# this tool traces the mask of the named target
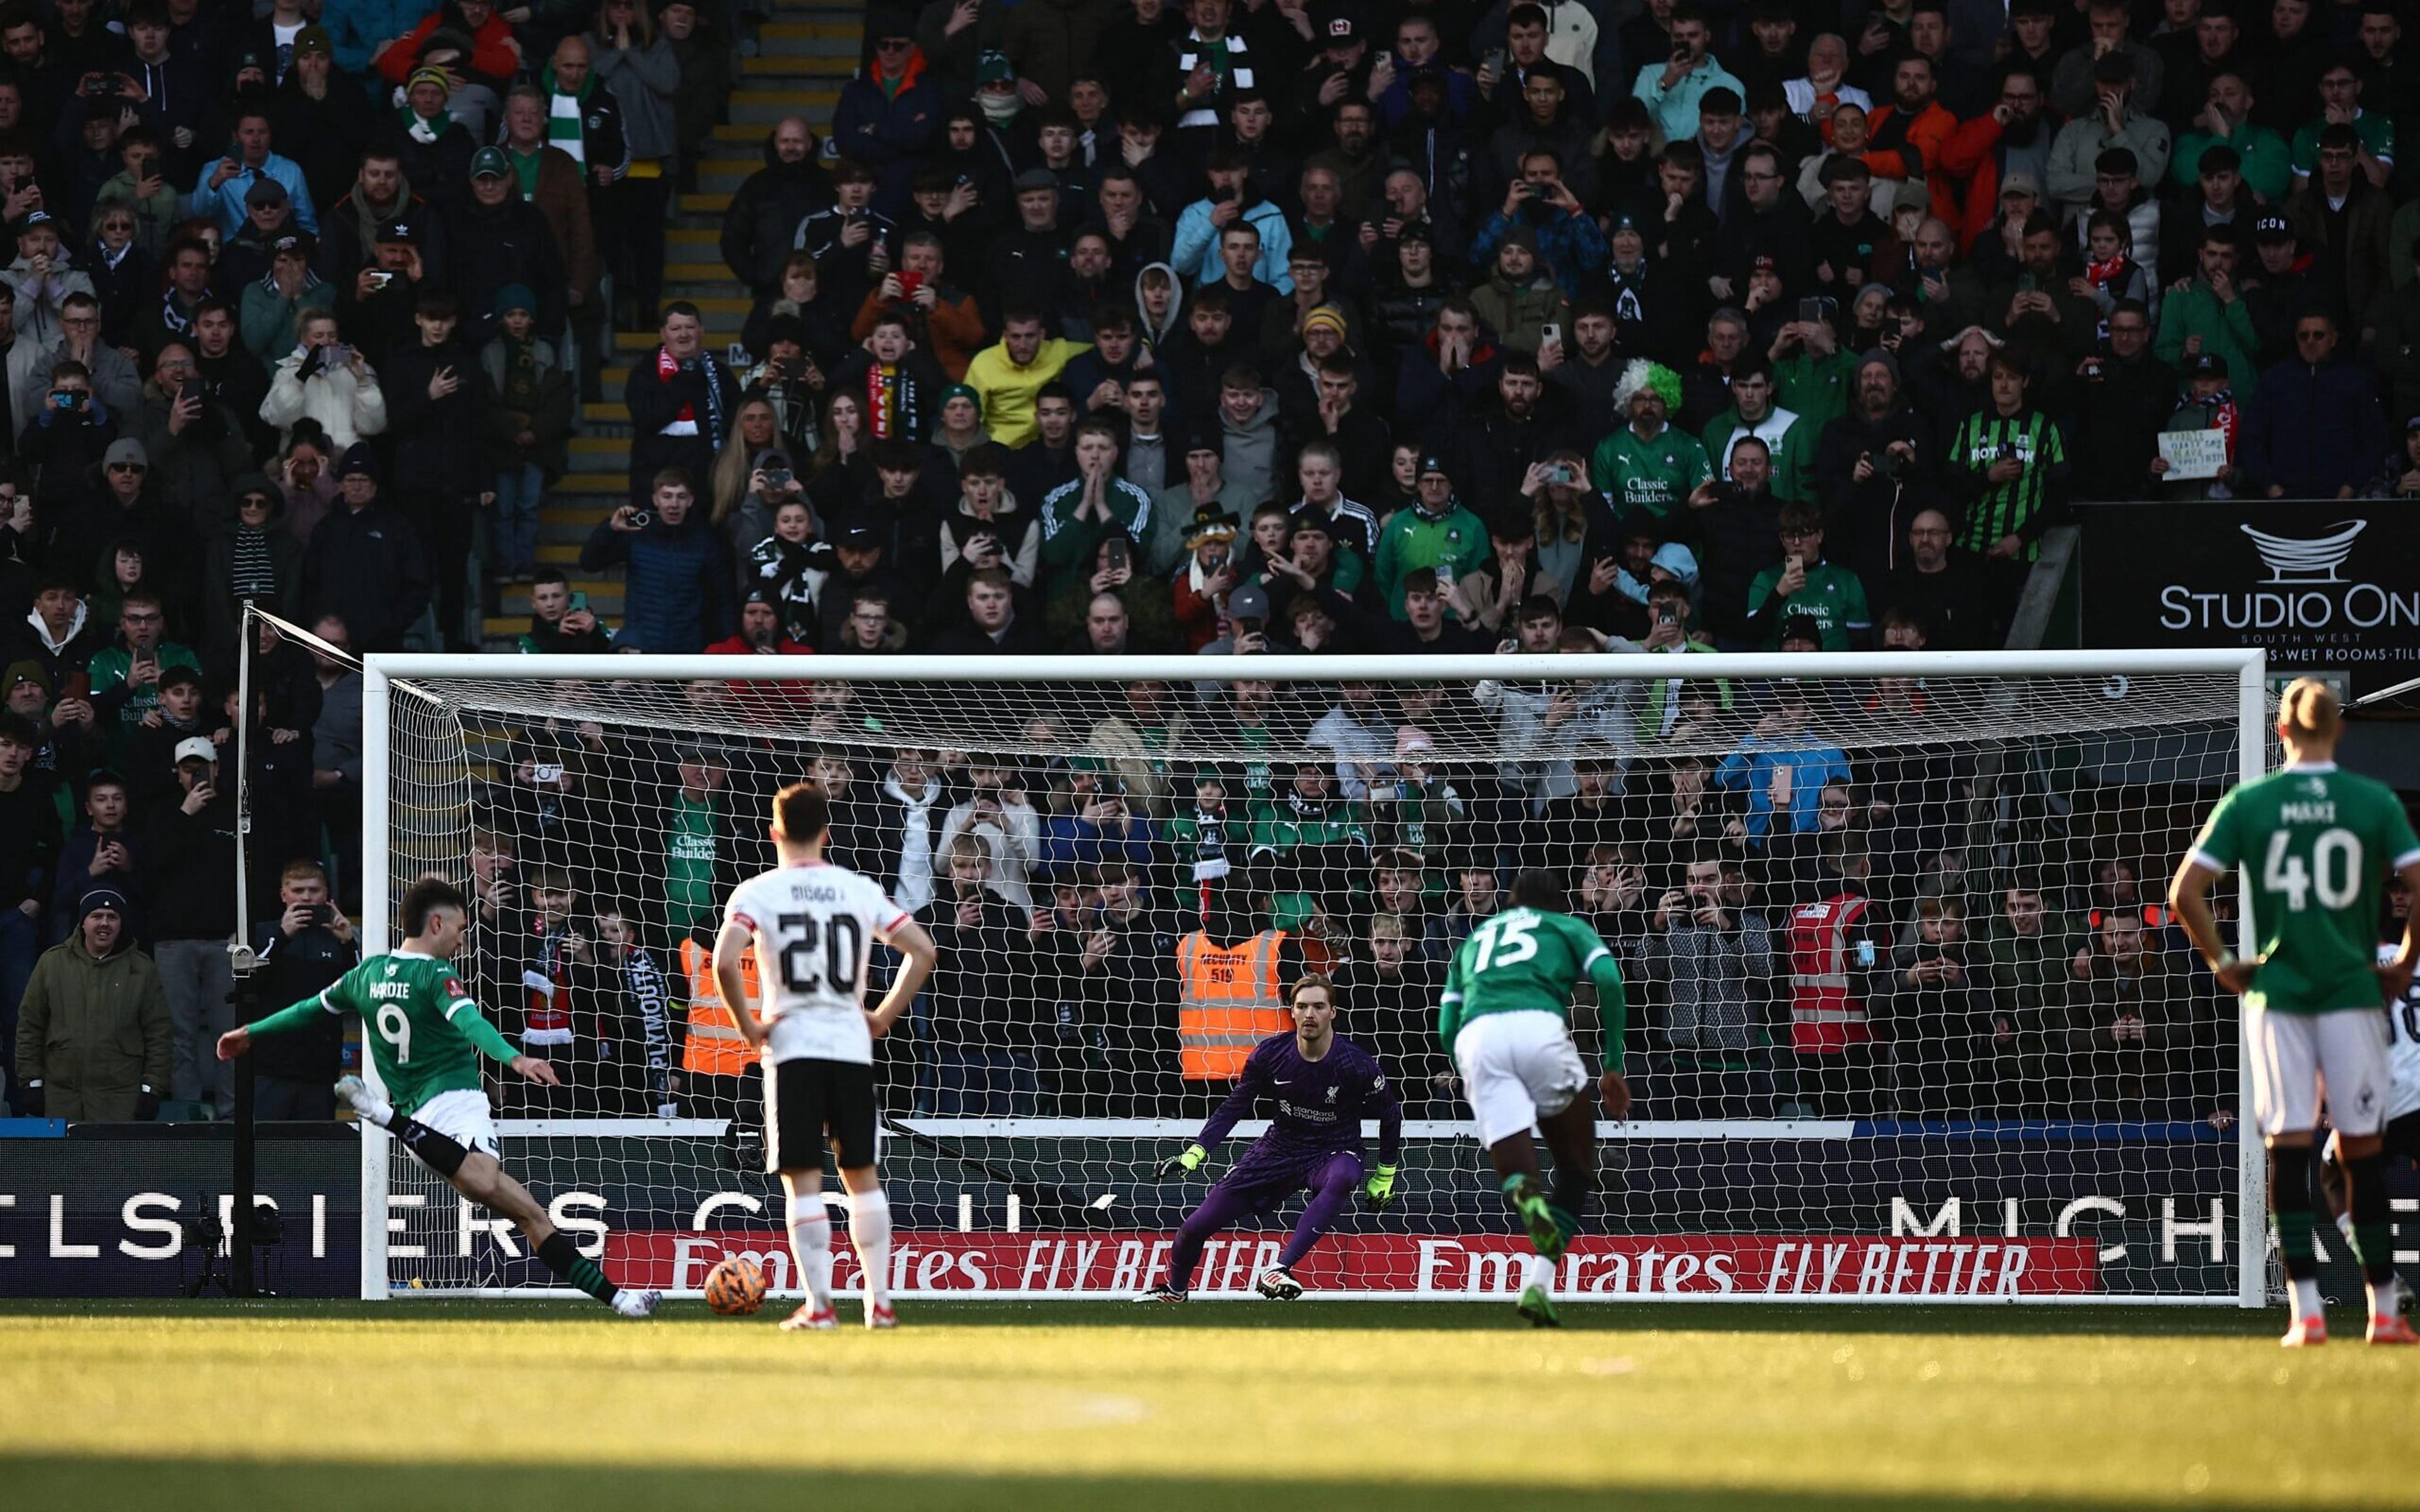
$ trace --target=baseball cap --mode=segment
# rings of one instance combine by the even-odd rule
[[[2009,174],[2002,179],[1999,191],[2000,197],[2005,198],[2021,193],[2039,198],[2041,193],[2040,182],[2036,176],[2028,171],[2017,171]]]
[[[419,239],[416,227],[408,220],[396,219],[382,223],[378,229],[376,239],[380,242],[394,242],[407,244],[416,244]]]
[[[185,761],[197,759],[215,764],[218,759],[218,748],[209,737],[195,735],[182,740],[174,748],[174,762],[179,764]]]
[[[1322,28],[1322,45],[1328,47],[1348,46],[1360,39],[1357,20],[1350,13],[1340,13],[1327,18]]]
[[[313,23],[303,26],[297,34],[292,44],[294,55],[333,55],[332,38],[323,25]]]
[[[470,175],[473,178],[510,177],[512,170],[508,160],[502,148],[491,145],[479,148],[471,161]]]
[[[2254,230],[2257,240],[2278,241],[2295,239],[2296,234],[2289,221],[2281,214],[2270,213],[2261,216],[2256,221]]]
[[[2223,356],[2213,352],[2205,351],[2196,355],[2190,368],[2190,376],[2196,378],[2212,377],[2224,378],[2230,376],[2228,363]]]
[[[862,549],[878,548],[883,543],[870,524],[861,520],[843,525],[836,532],[833,543],[837,547]]]
[[[338,480],[357,474],[376,478],[378,473],[374,452],[366,442],[357,441],[346,450],[337,468]]]
[[[139,440],[132,438],[122,438],[111,443],[104,454],[103,468],[126,465],[147,468],[149,464],[147,451]]]
[[[1264,622],[1269,618],[1270,607],[1266,592],[1259,583],[1247,581],[1234,589],[1229,594],[1227,609],[1230,620],[1255,619]]]
[[[1422,454],[1419,463],[1417,476],[1423,478],[1433,473],[1450,477],[1450,471],[1444,463],[1440,455],[1432,452]]]

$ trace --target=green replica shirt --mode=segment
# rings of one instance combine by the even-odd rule
[[[1642,440],[1627,424],[1603,440],[1591,454],[1590,481],[1613,501],[1618,517],[1641,508],[1658,518],[1673,518],[1695,489],[1713,478],[1713,467],[1699,440],[1668,424],[1652,440]]]
[[[1787,563],[1778,563],[1762,570],[1752,581],[1746,597],[1751,625],[1761,631],[1765,649],[1777,649],[1782,622],[1794,616],[1812,619],[1821,626],[1823,652],[1851,651],[1853,636],[1871,629],[1871,617],[1862,582],[1854,572],[1823,561],[1807,568],[1804,587],[1785,600],[1773,600]]]
[[[1462,1028],[1474,1019],[1495,1013],[1528,1011],[1552,1011],[1569,1025],[1572,991],[1583,977],[1595,984],[1604,1040],[1604,1069],[1619,1072],[1622,1067],[1622,1043],[1626,1024],[1626,999],[1618,963],[1594,930],[1573,916],[1515,906],[1499,913],[1477,928],[1461,946],[1450,968],[1439,1008],[1439,1034],[1450,1054]]]
[[[2244,870],[2244,894],[2260,958],[2246,1003],[2273,1011],[2308,1014],[2381,1006],[2381,987],[2374,974],[2383,875],[2420,859],[2420,839],[2394,792],[2376,780],[2339,770],[2334,764],[2296,764],[2234,788],[2218,803],[2192,851],[2192,860],[2223,872],[2241,865]]]
[[[449,962],[415,952],[398,951],[366,959],[318,995],[253,1026],[256,1034],[279,1032],[313,1011],[358,1013],[368,1031],[364,1040],[388,1096],[399,1111],[409,1114],[443,1092],[481,1089],[480,1053],[506,1061],[516,1053],[482,1016]]]
[[[721,904],[717,895],[716,873],[721,825],[712,799],[698,801],[677,793],[674,795],[666,836],[666,898],[681,926],[716,914]]]
[[[2385,114],[2356,107],[2352,127],[2359,142],[2372,156],[2391,166],[2396,158],[2396,129],[2393,119]],[[2295,174],[2307,176],[2315,173],[2318,162],[2318,138],[2325,124],[2325,120],[2315,120],[2298,129],[2291,145],[2291,162]]]

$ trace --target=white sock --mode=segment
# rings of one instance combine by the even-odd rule
[[[850,1233],[862,1273],[865,1305],[869,1316],[876,1307],[889,1305],[889,1272],[892,1232],[891,1210],[885,1193],[879,1189],[850,1195]]]
[[[2374,1318],[2394,1318],[2399,1316],[2400,1284],[2397,1276],[2390,1275],[2383,1281],[2369,1287],[2370,1314]]]
[[[800,1281],[806,1289],[814,1311],[830,1307],[830,1286],[833,1261],[830,1246],[831,1231],[826,1206],[819,1193],[788,1196],[786,1213],[792,1251]]]
[[[2317,1278],[2295,1279],[2291,1282],[2296,1316],[2301,1319],[2321,1318],[2324,1314],[2324,1302]]]
[[[1556,1274],[1556,1264],[1542,1256],[1532,1254],[1525,1257],[1524,1288],[1538,1287],[1551,1294]]]

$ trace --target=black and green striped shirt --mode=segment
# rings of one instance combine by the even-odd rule
[[[1965,509],[1959,545],[1984,553],[2003,538],[2014,534],[2025,542],[2024,560],[2038,556],[2040,534],[2064,514],[2070,464],[2063,435],[2055,421],[2029,406],[2010,417],[1985,410],[1969,416],[1955,432],[1948,460]],[[1987,474],[2005,453],[2024,463],[2024,470],[2015,480],[1994,484]]]

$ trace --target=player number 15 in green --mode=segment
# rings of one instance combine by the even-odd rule
[[[2350,830],[2336,827],[2322,831],[2312,844],[2309,866],[2300,856],[2289,853],[2294,834],[2283,828],[2271,834],[2260,879],[2263,888],[2285,898],[2288,911],[2302,913],[2314,892],[2322,909],[2340,909],[2351,906],[2358,898],[2363,874],[2361,840]]]
[[[1474,933],[1478,947],[1472,964],[1473,973],[1486,972],[1492,964],[1514,965],[1537,956],[1540,948],[1533,933],[1539,920],[1533,916],[1504,914],[1490,920]]]

